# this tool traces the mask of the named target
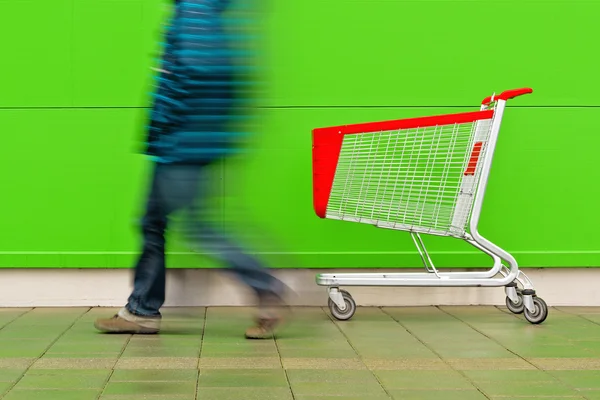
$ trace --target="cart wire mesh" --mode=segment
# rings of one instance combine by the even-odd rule
[[[327,218],[372,224],[382,227],[447,236],[462,236],[465,232],[482,164],[481,160],[485,157],[486,144],[490,134],[492,118],[473,122],[377,132],[369,132],[344,135],[342,146],[327,207]],[[476,151],[475,161],[473,166],[473,156]]]

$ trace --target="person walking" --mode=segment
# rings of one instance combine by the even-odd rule
[[[135,266],[134,287],[126,305],[111,318],[96,320],[95,326],[99,331],[109,333],[148,334],[160,333],[161,311],[165,298],[166,269],[165,250],[165,234],[172,214],[183,212],[184,235],[192,246],[206,249],[232,270],[243,283],[252,288],[258,299],[259,310],[255,324],[245,332],[246,338],[259,339],[271,337],[281,320],[280,307],[284,305],[284,285],[269,273],[259,260],[246,252],[220,228],[202,217],[207,213],[211,182],[215,179],[213,167],[216,163],[242,151],[240,138],[245,134],[231,128],[241,125],[249,115],[246,100],[253,87],[253,64],[244,47],[235,43],[239,35],[226,32],[223,14],[231,0],[180,0],[175,2],[175,9],[165,36],[165,45],[148,125],[146,152],[151,158],[153,167],[142,224],[143,248]]]

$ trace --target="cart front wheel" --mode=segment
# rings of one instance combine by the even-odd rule
[[[547,305],[544,300],[538,297],[534,297],[533,300],[535,310],[532,314],[526,307],[524,310],[524,314],[527,321],[533,324],[540,324],[545,321],[548,315],[548,309]]]
[[[519,290],[517,293],[518,300],[516,303],[511,300],[507,295],[506,300],[506,306],[508,310],[515,314],[519,314],[523,313],[525,309],[523,296],[521,292]]]
[[[341,295],[342,294],[346,307],[344,310],[340,310],[340,308],[329,298],[328,304],[330,311],[333,317],[339,320],[343,321],[351,319],[354,314],[356,310],[356,304],[350,293],[344,290],[340,290]]]

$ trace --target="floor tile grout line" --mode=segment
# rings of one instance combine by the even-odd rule
[[[20,314],[14,318],[9,321],[5,324],[0,327],[0,331],[7,327],[11,324],[27,314],[31,312],[35,309],[37,308],[33,307],[28,310]]]
[[[569,315],[573,315],[593,324],[596,325],[600,326],[600,323],[597,322],[584,317],[584,316],[574,313],[569,312],[565,310],[561,309],[561,307],[551,307],[553,308],[560,312],[561,312],[565,313]],[[589,399],[583,393],[583,391],[580,391],[568,383],[564,381],[559,377],[555,375],[550,371],[545,371],[560,382],[572,388],[579,393],[581,393],[581,397],[585,399]]]
[[[452,370],[456,372],[463,377],[480,393],[487,399],[493,398],[485,392],[477,383],[468,377],[464,371],[459,370],[455,368],[447,361],[436,351],[426,343],[422,340],[411,330],[407,327],[401,322],[392,315],[390,314],[382,307],[381,309],[386,315],[390,316],[393,320],[410,334],[414,338],[434,354],[445,364]]]
[[[277,336],[275,335],[274,334],[273,339],[278,355],[280,364],[283,370],[289,390],[291,394],[293,400],[297,399],[296,398],[294,391],[291,384],[287,370],[284,365],[280,349],[277,340]]]
[[[342,330],[340,326],[332,316],[322,307],[320,307],[321,311],[326,314],[328,318],[334,325],[342,335],[358,357],[358,358],[365,367],[371,374],[385,393],[390,399],[395,399],[392,395],[384,385],[383,383],[373,370],[369,368],[364,359],[357,349],[352,343],[350,339],[346,333]]]
[[[201,375],[200,366],[201,360],[204,347],[204,339],[208,314],[208,307],[204,307],[204,317],[202,331],[200,341],[200,349],[196,366],[197,373],[196,376],[196,385],[195,389],[194,400],[198,400],[200,384],[200,373]]]
[[[598,322],[585,317],[579,314],[574,313],[561,309],[561,307],[552,307],[554,308],[560,312],[561,312],[578,317],[581,319],[582,319],[595,325],[596,325],[600,326],[600,323]]]
[[[440,311],[451,317],[464,324],[474,331],[480,334],[493,342],[497,344],[509,352],[533,367],[538,370],[545,372],[544,370],[539,368],[534,364],[516,352],[510,349],[498,340],[490,336],[484,332],[478,329],[468,322],[463,320],[457,316],[439,307],[437,307]],[[503,310],[499,309],[499,311],[504,312]]]
[[[119,361],[127,348],[133,337],[133,336],[134,335],[130,334],[123,345],[120,352],[110,370],[109,376],[107,378],[97,399],[98,400],[103,396],[108,384],[114,373],[116,367]]]
[[[548,375],[557,381],[572,389],[577,393],[580,393],[576,388],[569,384],[563,381],[551,373],[539,367],[524,357],[506,347],[504,344],[481,331],[469,323],[452,314],[447,311],[437,307],[442,312],[463,323],[476,332],[482,335],[492,341],[496,343],[505,349],[509,352],[533,367],[537,370],[542,372]],[[499,311],[504,312],[501,308],[496,307]],[[580,396],[586,399],[588,398],[583,395]]]
[[[13,390],[29,371],[34,364],[45,355],[52,346],[61,338],[82,318],[92,310],[92,307],[89,307],[87,311],[78,316],[71,324],[50,343],[42,353],[42,354],[35,358],[24,371],[21,375],[0,397],[0,399],[4,398],[7,395]],[[36,308],[34,308],[29,311],[32,311]]]

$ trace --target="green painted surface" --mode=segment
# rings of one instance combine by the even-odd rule
[[[421,265],[407,233],[375,229],[368,226],[317,219],[312,209],[311,162],[311,131],[314,127],[395,118],[414,117],[475,109],[479,100],[494,91],[530,85],[536,93],[517,100],[507,109],[489,184],[480,229],[485,236],[513,253],[522,266],[542,267],[600,266],[600,250],[597,231],[600,215],[596,211],[600,170],[595,166],[600,138],[596,131],[600,110],[596,74],[597,52],[589,51],[599,34],[595,19],[600,9],[600,1],[376,1],[292,0],[265,3],[264,27],[268,86],[261,117],[263,123],[252,154],[240,163],[228,161],[223,170],[225,193],[218,203],[228,221],[234,221],[254,249],[275,267],[411,267]],[[147,161],[136,153],[139,130],[160,23],[170,11],[164,1],[52,0],[0,1],[0,34],[20,39],[7,42],[5,62],[0,67],[0,113],[3,225],[0,235],[0,267],[77,267],[130,268],[139,247],[136,225],[145,192]],[[426,238],[438,266],[489,266],[489,260],[457,240],[442,238]],[[216,267],[209,258],[196,256],[175,239],[169,258],[171,267]],[[22,14],[31,17],[31,25],[19,23]],[[241,204],[246,213],[236,211]]]
[[[551,318],[537,327],[499,307],[447,307],[361,308],[350,322],[340,322],[329,318],[328,311],[318,307],[294,309],[294,318],[281,327],[275,339],[249,341],[243,338],[244,329],[253,321],[247,309],[224,307],[174,309],[167,307],[164,311],[161,336],[103,335],[95,332],[91,323],[97,318],[110,316],[116,310],[98,308],[42,309],[0,309],[0,399],[13,399],[86,399],[113,400],[150,398],[159,400],[304,399],[324,400],[395,399],[600,399],[600,372],[598,368],[600,323],[600,308],[551,308]],[[33,355],[23,344],[29,343],[43,352]],[[34,331],[47,333],[35,339],[28,338]]]

